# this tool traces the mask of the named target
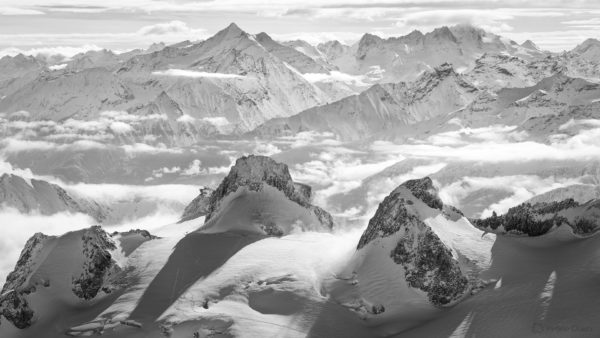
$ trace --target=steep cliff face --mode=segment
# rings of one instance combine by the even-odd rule
[[[559,227],[564,226],[570,227],[575,234],[584,236],[593,234],[600,229],[600,200],[596,199],[591,200],[585,203],[580,203],[571,198],[560,201],[529,203],[524,203],[509,209],[507,213],[499,216],[495,212],[490,218],[473,220],[474,224],[483,230],[498,233],[507,233],[517,235],[538,236],[543,235],[552,231]]]
[[[94,298],[101,290],[107,293],[111,293],[111,288],[109,284],[110,277],[115,275],[121,270],[112,258],[111,251],[116,250],[117,246],[107,233],[98,226],[94,226],[84,232],[82,236],[84,262],[81,274],[73,278],[72,285],[73,293],[78,297],[87,300]]]
[[[268,157],[252,155],[238,159],[227,176],[209,197],[206,215],[206,223],[210,222],[226,209],[231,207],[231,203],[240,200],[240,196],[249,193],[258,193],[253,201],[248,201],[251,205],[263,198],[267,201],[276,198],[276,194],[283,194],[286,206],[283,208],[289,208],[290,215],[297,214],[297,216],[303,219],[302,223],[311,222],[324,229],[331,229],[333,225],[333,219],[329,213],[319,207],[310,204],[311,191],[309,186],[296,183],[291,178],[287,165],[275,161]],[[288,230],[275,230],[276,225],[272,219],[262,226],[268,234],[288,233]],[[273,211],[257,210],[257,206],[250,206],[245,202],[244,206],[249,208],[246,212],[268,216]],[[306,215],[300,217],[298,213]]]
[[[29,283],[29,279],[32,273],[40,263],[41,252],[45,243],[49,237],[41,233],[37,233],[27,241],[18,260],[14,271],[9,274],[0,294],[0,315],[10,322],[16,327],[21,329],[30,326],[33,320],[34,312],[30,307],[26,297],[30,292],[35,292],[36,286]]]
[[[209,205],[210,197],[214,190],[206,187],[200,188],[200,194],[195,198],[186,206],[179,222],[179,223],[198,218],[206,215],[209,211]]]

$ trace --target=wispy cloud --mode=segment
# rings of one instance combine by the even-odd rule
[[[0,16],[4,15],[9,16],[19,16],[38,15],[44,15],[45,13],[41,11],[37,10],[18,7],[0,7]]]
[[[173,43],[188,40],[195,41],[208,37],[207,30],[200,28],[193,28],[183,21],[175,20],[140,27],[137,31],[114,33],[110,32],[84,33],[77,33],[72,31],[57,33],[22,33],[16,32],[9,34],[0,34],[0,46],[12,46],[0,49],[0,57],[6,55],[14,55],[21,53],[28,55],[36,55],[40,54],[45,56],[60,55],[70,58],[76,54],[92,50],[99,50],[108,46],[120,45],[124,47],[115,49],[117,52],[130,50],[136,48],[146,48],[152,43],[162,42]]]

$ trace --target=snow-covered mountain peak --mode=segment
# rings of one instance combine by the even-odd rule
[[[214,38],[226,40],[224,39],[235,38],[236,38],[240,36],[246,36],[249,34],[244,31],[236,24],[232,22],[232,23],[225,28],[215,34]]]
[[[231,169],[229,173],[212,195],[211,202],[210,212],[207,216],[207,220],[210,219],[218,204],[223,198],[229,194],[237,191],[239,187],[245,186],[252,190],[259,190],[263,184],[267,184],[280,190],[290,199],[294,198],[294,184],[290,175],[287,165],[275,161],[269,157],[250,155],[251,156],[238,158],[235,164]]]
[[[441,200],[438,195],[438,191],[436,187],[434,187],[433,182],[430,177],[425,177],[421,179],[416,179],[407,181],[400,186],[401,188],[403,187],[407,189],[417,198],[423,202],[431,208],[436,209],[442,210],[443,204]]]
[[[588,38],[583,42],[575,47],[572,51],[576,53],[581,54],[585,53],[591,49],[600,48],[600,40],[593,38]]]
[[[295,183],[292,179],[287,165],[276,161],[266,156],[251,155],[239,158],[228,174],[214,192],[210,194],[205,220],[212,223],[208,227],[219,229],[219,219],[224,210],[231,209],[233,205],[239,204],[236,209],[243,213],[243,217],[256,217],[255,222],[260,221],[259,227],[268,235],[280,235],[290,232],[294,225],[288,219],[295,218],[302,223],[304,227],[320,229],[330,229],[334,226],[332,216],[322,209],[311,204],[311,187],[301,184]],[[267,201],[275,201],[279,202],[273,204],[283,203],[275,213],[283,213],[286,208],[288,209],[285,221],[278,220],[273,211],[266,213],[255,209],[269,208]],[[245,202],[246,197],[250,200]]]
[[[453,33],[449,27],[445,26],[437,28],[435,28],[430,34],[426,34],[428,35],[435,40],[448,41],[455,43],[459,42],[458,41],[456,37]]]
[[[494,241],[483,237],[481,231],[472,226],[459,210],[450,206],[444,206],[431,179],[425,178],[406,181],[390,193],[379,205],[377,210],[360,239],[352,262],[349,267],[352,274],[356,276],[357,292],[360,298],[353,303],[363,304],[358,311],[367,316],[375,316],[388,311],[393,313],[402,312],[405,305],[421,303],[424,308],[446,306],[459,300],[475,285],[479,283],[476,271],[489,264],[489,251]],[[386,288],[379,288],[375,286],[381,279],[395,282]]]
[[[532,41],[531,40],[527,40],[521,44],[521,47],[537,51],[540,51],[539,47]]]
[[[376,35],[368,33],[365,33],[361,38],[358,43],[358,47],[357,56],[360,58],[364,53],[365,49],[373,48],[384,41],[385,40]]]
[[[414,218],[418,219],[430,216],[431,212],[422,213],[428,209],[438,210],[435,213],[442,211],[444,206],[432,181],[428,176],[420,179],[409,180],[400,185],[389,194],[380,205],[375,215],[369,222],[369,226],[362,236],[358,244],[357,249],[361,249],[376,238],[388,237],[398,232],[405,222]],[[420,202],[415,205],[418,200]]]
[[[575,47],[570,53],[575,55],[586,60],[596,62],[600,57],[600,40],[595,39],[593,38],[589,38],[582,43]]]
[[[120,245],[98,225],[92,227],[68,233],[58,237],[37,233],[28,240],[13,271],[8,276],[0,297],[0,313],[16,327],[23,328],[30,326],[34,321],[46,322],[58,313],[56,308],[49,308],[38,302],[39,298],[50,297],[62,303],[57,307],[70,306],[109,294],[115,289],[113,278],[122,270],[113,257],[116,250],[120,250]]]

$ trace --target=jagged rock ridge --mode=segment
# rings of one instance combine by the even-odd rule
[[[504,214],[499,216],[494,212],[492,216],[484,219],[479,219],[473,220],[474,224],[483,230],[500,233],[508,233],[520,235],[537,236],[543,235],[560,226],[569,226],[575,234],[582,235],[589,235],[594,233],[600,229],[600,200],[594,199],[582,204],[577,202],[572,197],[561,201],[545,202],[540,202],[533,204],[527,202],[511,208]]]

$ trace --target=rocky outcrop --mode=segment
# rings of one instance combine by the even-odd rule
[[[432,305],[439,306],[446,305],[458,299],[465,294],[469,287],[469,281],[461,269],[457,257],[453,255],[452,248],[440,238],[434,229],[425,222],[425,218],[436,216],[449,218],[449,222],[455,221],[449,215],[461,217],[455,208],[445,208],[430,178],[426,178],[407,181],[394,190],[379,206],[374,216],[370,221],[357,246],[358,253],[363,251],[368,255],[368,246],[383,246],[388,256],[379,259],[391,259],[403,273],[408,286],[419,289],[427,293],[427,298]]]
[[[14,269],[8,276],[0,297],[0,315],[12,323],[16,327],[21,329],[31,326],[37,317],[47,315],[48,308],[34,308],[35,304],[31,304],[30,296],[44,288],[52,285],[56,297],[68,303],[73,301],[73,297],[70,293],[83,300],[91,300],[97,297],[100,292],[111,293],[118,285],[116,278],[121,270],[112,255],[115,250],[120,249],[110,236],[99,226],[93,226],[87,229],[68,233],[60,237],[48,236],[38,232],[27,241]],[[141,235],[148,235],[152,239],[150,234],[146,231]],[[55,271],[61,263],[59,271]]]
[[[474,219],[472,222],[478,227],[486,231],[498,233],[508,233],[517,235],[538,236],[543,235],[558,227],[563,226],[571,227],[575,234],[584,235],[588,235],[594,233],[600,229],[600,200],[595,199],[583,204],[578,203],[574,199],[571,198],[560,201],[550,202],[541,202],[533,204],[529,203],[524,203],[509,209],[507,213],[499,216],[494,212],[491,217],[483,219]]]
[[[29,278],[37,263],[37,258],[48,236],[41,233],[35,233],[26,243],[17,262],[15,269],[9,274],[0,294],[0,315],[10,322],[16,327],[22,329],[31,325],[34,313],[29,304],[25,296],[36,290],[35,286],[28,283]]]
[[[209,211],[209,206],[210,196],[214,190],[203,186],[200,190],[200,194],[195,198],[186,206],[179,222],[180,223],[194,219],[206,215]]]
[[[210,220],[219,212],[222,201],[229,195],[236,192],[243,187],[249,191],[260,192],[266,185],[276,189],[283,193],[288,199],[309,210],[315,215],[322,225],[330,229],[333,227],[333,219],[329,213],[319,207],[310,204],[311,190],[308,186],[295,183],[292,179],[287,164],[279,163],[268,157],[264,156],[251,155],[239,158],[231,169],[229,173],[214,192],[210,196],[208,203],[208,211],[206,214],[206,222]]]
[[[86,300],[94,298],[101,290],[107,293],[112,292],[111,287],[108,283],[111,277],[121,270],[112,258],[110,251],[118,249],[115,244],[107,233],[99,226],[94,226],[84,232],[82,236],[84,261],[83,270],[79,276],[73,279],[73,291],[75,295]]]

